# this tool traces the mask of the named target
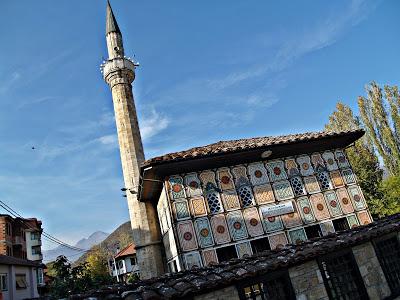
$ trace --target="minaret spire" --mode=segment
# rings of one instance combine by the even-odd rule
[[[140,271],[140,278],[145,279],[160,275],[164,272],[164,267],[161,238],[158,219],[156,210],[153,204],[149,202],[140,202],[137,196],[140,174],[140,167],[144,160],[144,154],[132,88],[132,84],[135,78],[135,69],[138,65],[132,60],[124,56],[124,50],[122,36],[111,7],[109,1],[107,1],[106,30],[106,37],[108,53],[108,59],[102,64],[101,68],[104,79],[111,89],[119,144],[122,168],[131,223],[133,234],[133,238],[136,248],[137,259]]]
[[[109,0],[107,0],[107,7],[106,26],[106,35],[111,32],[115,32],[121,34],[119,27],[112,10]]]

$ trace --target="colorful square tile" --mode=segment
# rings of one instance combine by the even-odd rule
[[[311,160],[315,170],[320,171],[325,170],[325,164],[323,159],[320,153],[313,153],[311,156]]]
[[[262,204],[274,202],[275,200],[274,194],[272,188],[270,184],[263,184],[265,185],[254,186],[253,190],[255,199],[258,204]]]
[[[313,211],[317,220],[321,220],[328,219],[330,216],[328,209],[327,209],[325,200],[323,194],[319,193],[318,194],[314,194],[310,196],[310,201],[313,208]]]
[[[230,190],[235,189],[232,173],[231,175],[229,168],[221,168],[217,170],[217,176],[219,184],[220,189],[225,190]]]
[[[188,201],[191,203],[192,214],[196,217],[203,216],[207,215],[207,210],[204,198],[200,196],[196,196],[198,197],[192,198]]]
[[[299,156],[301,157],[297,157],[296,160],[298,164],[300,167],[300,172],[302,176],[310,176],[314,174],[314,170],[311,164],[311,161],[309,156]]]
[[[185,219],[190,218],[190,214],[187,200],[183,200],[181,199],[173,202],[172,204],[174,208],[174,210],[175,216],[177,220],[181,220]]]
[[[331,220],[323,222],[322,222],[319,224],[323,235],[327,235],[331,233],[334,233],[335,231],[333,224]]]
[[[287,175],[284,166],[284,162],[279,160],[274,160],[276,161],[271,161],[266,163],[266,167],[269,173],[269,178],[270,176],[271,181],[277,181],[285,179],[287,179]]]
[[[234,211],[226,214],[226,217],[228,226],[231,236],[234,241],[249,237],[248,236],[248,235],[244,220],[241,212],[239,211]]]
[[[240,258],[247,257],[252,255],[252,250],[249,242],[243,242],[235,245],[237,254],[239,259]]]
[[[281,232],[268,236],[270,247],[272,250],[278,248],[278,249],[284,247],[288,242],[287,238],[284,232]]]
[[[279,201],[285,200],[289,199],[294,198],[294,194],[290,184],[288,180],[282,180],[284,181],[274,182],[272,186],[275,193],[276,199]]]
[[[257,163],[253,163],[249,164],[247,168],[249,176],[250,176],[250,180],[253,186],[262,185],[268,183],[269,181],[268,173],[263,163],[259,162]]]
[[[335,156],[337,160],[338,164],[340,168],[345,168],[350,167],[350,165],[348,161],[344,152],[345,151],[340,150],[336,150],[335,152]]]
[[[214,241],[211,230],[210,224],[208,218],[204,217],[205,218],[199,218],[194,221],[194,224],[197,236],[199,246],[202,248],[209,247],[214,245]]]
[[[202,253],[204,264],[205,266],[209,266],[213,264],[217,264],[218,263],[218,259],[216,253],[217,252],[213,249],[206,249],[208,250],[203,250]]]
[[[225,217],[223,214],[219,214],[221,215],[215,215],[210,218],[214,239],[217,244],[223,244],[231,241],[231,239],[229,233],[228,228]]]
[[[321,191],[319,184],[315,176],[309,176],[307,177],[303,177],[304,182],[305,186],[306,189],[309,194],[312,194],[317,193]]]
[[[316,220],[312,210],[310,202],[308,198],[309,197],[301,197],[297,199],[297,204],[299,212],[303,220],[303,222],[307,224],[315,222]]]
[[[348,215],[347,218],[348,223],[350,228],[354,228],[358,226],[359,226],[359,222],[356,216],[354,215]]]
[[[333,171],[338,169],[338,165],[337,164],[333,153],[329,151],[327,151],[322,154],[322,156],[323,158],[326,163],[327,170],[329,171]]]
[[[183,178],[180,176],[171,176],[168,181],[169,182],[170,190],[170,194],[172,199],[177,199],[184,198],[186,197],[183,184]]]
[[[360,224],[365,225],[370,224],[372,222],[369,212],[365,210],[366,211],[361,211],[356,213]]]
[[[298,176],[300,175],[300,170],[299,172],[298,166],[295,159],[294,158],[290,158],[285,160],[285,165],[287,172],[287,173],[289,177]]]
[[[348,187],[348,192],[352,201],[354,207],[356,211],[362,210],[366,208],[366,205],[365,200],[363,194],[358,186],[354,185]]]
[[[239,199],[240,197],[242,207],[247,207],[255,205],[255,202],[251,187],[249,186],[244,186],[246,185],[239,187],[238,189]]]
[[[192,252],[184,254],[184,256],[185,266],[186,270],[189,270],[202,267],[202,263],[200,255],[198,251],[194,251],[196,252]]]
[[[290,230],[289,229],[288,233],[290,241],[293,244],[299,244],[307,240],[306,234],[304,229],[302,228],[298,228]]]
[[[290,182],[295,196],[299,196],[306,195],[306,190],[301,179],[301,177],[297,177],[297,176],[295,177],[291,177],[289,180]]]
[[[182,251],[189,251],[197,249],[198,247],[195,235],[192,221],[185,221],[183,222],[179,222],[177,223],[178,233],[180,243]]]
[[[321,189],[322,190],[326,190],[333,189],[333,186],[329,176],[328,177],[328,173],[324,171],[316,173],[316,176],[320,185]]]
[[[226,190],[222,192],[221,195],[225,210],[228,211],[229,211],[241,208],[240,207],[240,205],[238,196],[236,192],[236,190]]]
[[[243,215],[249,235],[253,237],[261,235],[264,233],[260,217],[259,216],[258,209],[254,207],[250,208],[248,208],[243,210]]]
[[[263,207],[267,207],[270,205],[264,205],[259,207],[259,210],[265,231],[267,232],[271,232],[284,229],[283,228],[283,224],[280,216],[271,216],[269,217],[263,216]]]
[[[341,188],[337,190],[336,189],[337,196],[339,200],[340,204],[341,207],[344,214],[348,214],[354,212],[354,209],[350,199],[350,197],[348,193],[346,188]]]
[[[184,179],[185,181],[187,195],[190,197],[201,196],[202,194],[202,190],[200,180],[198,177],[197,173],[192,173],[185,175]]]
[[[344,186],[344,182],[340,172],[339,170],[334,170],[336,171],[331,171],[330,174],[331,180],[333,184],[336,188]]]
[[[342,172],[343,177],[346,183],[346,184],[350,185],[351,184],[355,184],[356,182],[356,177],[352,170],[349,168],[345,169],[343,169]]]
[[[324,193],[325,198],[327,205],[327,206],[332,217],[334,217],[342,215],[342,211],[338,200],[335,191],[329,191]]]

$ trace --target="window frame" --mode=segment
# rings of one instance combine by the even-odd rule
[[[8,291],[8,274],[6,273],[0,273],[0,291]],[[4,277],[4,281],[3,280]],[[3,284],[4,283],[4,286]]]
[[[392,297],[396,297],[400,295],[400,283],[398,288],[397,289],[392,286],[391,285],[388,279],[387,270],[384,263],[382,263],[381,251],[379,249],[377,244],[384,241],[394,238],[396,238],[398,246],[399,244],[400,246],[400,238],[397,232],[389,234],[373,239],[372,241],[372,245],[373,245],[376,256],[383,272],[387,283],[390,289]]]
[[[16,285],[15,285],[17,290],[23,290],[28,288],[27,278],[26,274],[24,274],[20,273],[22,274],[17,274],[15,275],[15,279]],[[19,285],[18,281],[18,277],[22,277],[19,279],[23,280],[23,284],[24,286],[22,287],[17,286]]]
[[[366,289],[364,280],[360,272],[359,267],[356,261],[353,253],[352,248],[347,248],[341,250],[324,255],[321,257],[317,258],[318,267],[320,272],[323,279],[324,285],[328,295],[329,299],[335,299],[332,293],[332,289],[335,289],[331,285],[333,281],[328,281],[327,272],[323,266],[323,262],[330,261],[334,259],[345,255],[349,255],[351,263],[355,266],[355,283],[360,285],[357,285],[357,289],[360,293],[361,299],[370,299]]]
[[[238,292],[239,298],[241,300],[247,300],[245,292],[245,288],[250,287],[254,285],[259,285],[264,282],[271,281],[279,278],[283,278],[286,287],[288,292],[289,292],[288,296],[288,300],[296,300],[296,295],[290,278],[288,268],[283,270],[273,271],[273,272],[262,275],[255,278],[250,278],[242,281],[235,285]],[[261,295],[261,299],[267,300],[264,295]]]

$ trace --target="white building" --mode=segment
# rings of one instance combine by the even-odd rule
[[[10,299],[14,300],[27,299],[39,297],[37,281],[37,270],[40,266],[39,263],[22,259],[12,257],[8,256],[0,255],[0,292],[2,297],[1,299]]]
[[[111,268],[110,272],[113,277],[116,277],[118,282],[126,282],[128,275],[132,273],[136,274],[139,276],[140,274],[136,258],[136,251],[132,243],[117,253],[116,255],[110,263]]]

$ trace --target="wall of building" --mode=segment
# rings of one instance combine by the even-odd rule
[[[277,159],[262,161],[244,165],[233,166],[193,173],[174,175],[166,179],[165,185],[167,192],[162,194],[157,208],[168,263],[174,259],[186,269],[218,262],[224,258],[228,248],[232,257],[242,257],[258,251],[256,244],[263,244],[261,247],[273,249],[289,243],[296,243],[320,235],[324,235],[334,231],[369,223],[371,219],[361,190],[343,150],[334,150]],[[270,211],[277,209],[277,204],[284,204],[289,208],[287,212],[271,215]],[[255,241],[265,237],[267,242]],[[179,257],[175,257],[175,246]],[[172,215],[172,226],[169,219]]]
[[[224,300],[228,299],[233,300],[239,299],[239,296],[236,287],[232,286],[227,287],[222,289],[218,289],[209,293],[204,294],[195,296],[193,300],[211,300],[209,299],[218,300]]]
[[[26,266],[18,266],[4,265],[0,265],[0,274],[7,274],[8,284],[8,290],[2,292],[3,299],[11,299],[16,300],[39,297],[37,290],[37,281],[36,272],[35,268]],[[16,289],[16,274],[24,274],[26,278],[27,287],[23,289]]]

